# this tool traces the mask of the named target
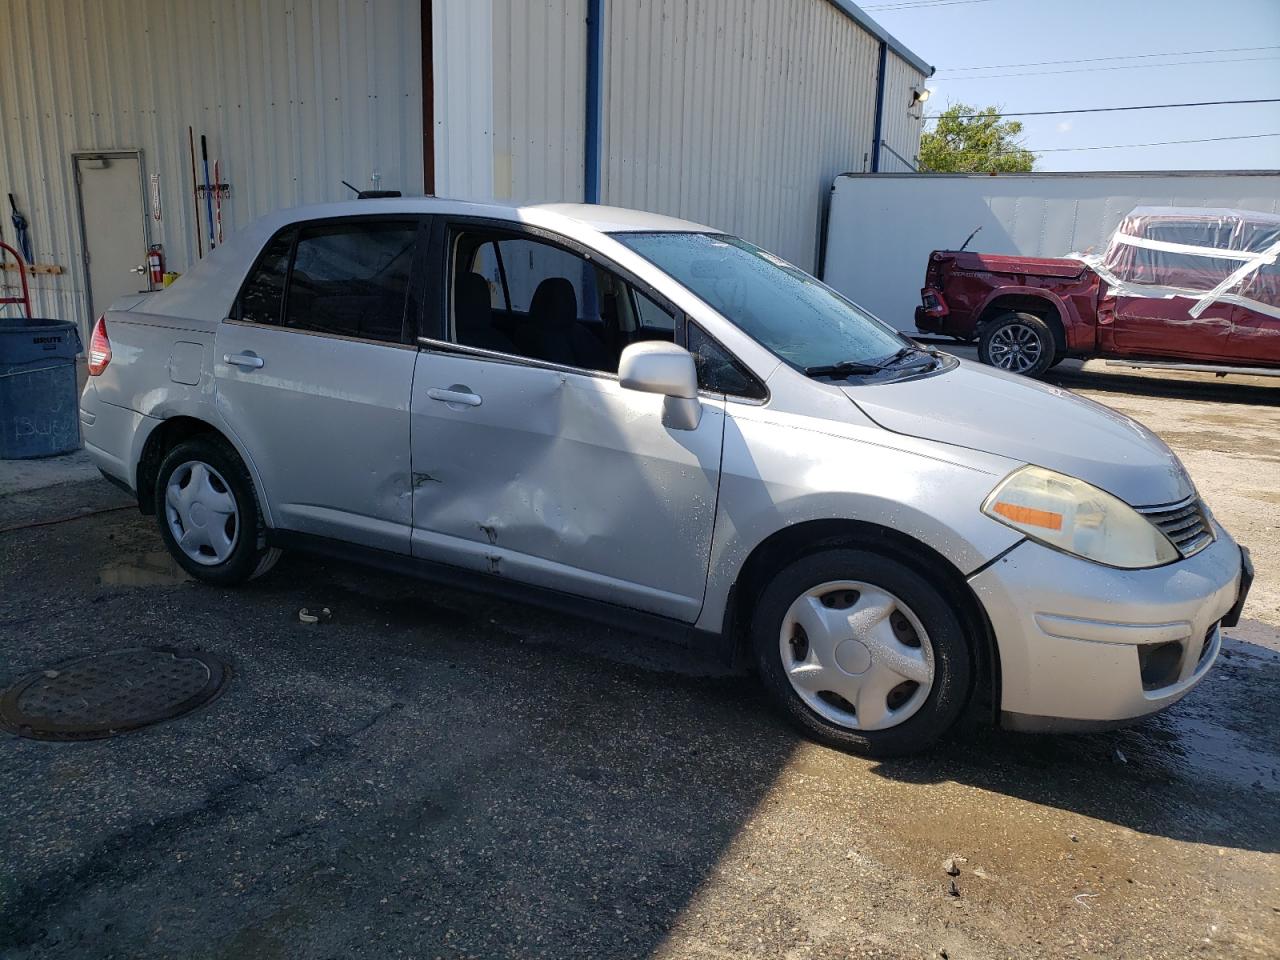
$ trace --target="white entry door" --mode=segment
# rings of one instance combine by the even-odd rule
[[[113,301],[122,296],[149,289],[146,275],[130,271],[146,262],[147,248],[146,209],[142,183],[140,154],[135,152],[76,156],[75,162],[80,204],[91,315],[88,322],[104,313]]]

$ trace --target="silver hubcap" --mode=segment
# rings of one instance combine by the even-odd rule
[[[228,559],[235,547],[240,530],[238,507],[227,483],[219,472],[204,462],[190,461],[181,465],[171,475],[165,492],[166,516],[170,531],[179,548],[191,559],[203,565],[215,565]]]
[[[858,730],[880,730],[899,725],[917,712],[928,697],[934,678],[934,653],[926,631],[917,617],[899,598],[880,587],[857,581],[832,581],[813,587],[794,601],[785,615],[780,632],[780,651],[784,669],[793,688],[810,708],[835,724]]]
[[[1024,373],[1033,368],[1041,357],[1042,347],[1039,337],[1033,329],[1021,323],[1012,323],[998,329],[989,340],[989,351],[992,364],[997,367],[1018,373]]]

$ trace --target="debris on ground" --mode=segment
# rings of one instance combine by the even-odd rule
[[[943,870],[948,876],[955,877],[959,875],[961,871],[956,858],[952,857],[947,859],[943,862]]]
[[[327,607],[318,608],[314,612],[309,608],[304,607],[299,609],[298,614],[298,618],[301,623],[308,624],[314,624],[320,622],[327,622],[331,617],[331,610]]]
[[[1086,909],[1093,909],[1086,900],[1090,899],[1097,898],[1101,895],[1086,892],[1078,894],[1073,898],[1076,903]]]

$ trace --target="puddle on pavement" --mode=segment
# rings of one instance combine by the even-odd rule
[[[98,575],[99,584],[105,586],[171,586],[187,582],[191,579],[173,560],[166,551],[151,551],[118,558],[102,566]]]

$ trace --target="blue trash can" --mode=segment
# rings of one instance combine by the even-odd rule
[[[81,348],[79,333],[75,323],[48,319],[0,318],[0,459],[27,459],[57,455],[75,450],[80,446],[76,357]]]

